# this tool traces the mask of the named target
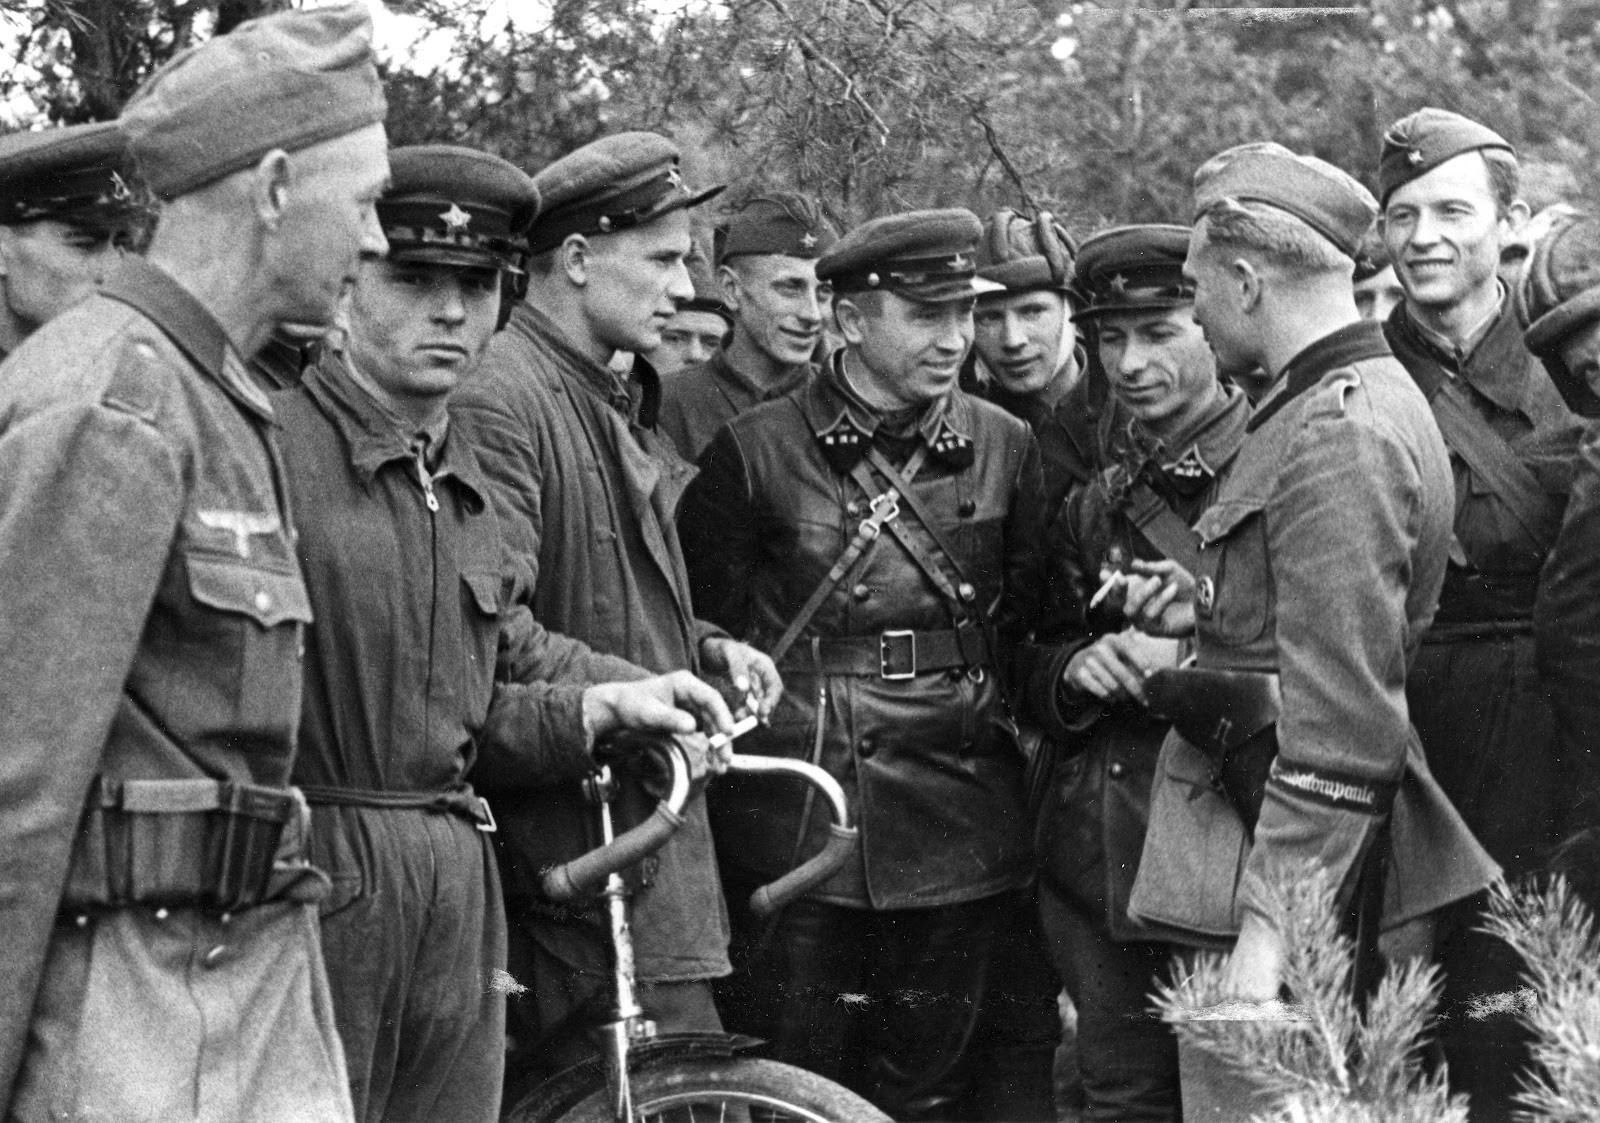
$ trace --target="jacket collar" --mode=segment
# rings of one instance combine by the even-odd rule
[[[737,407],[755,404],[780,397],[794,390],[811,378],[815,368],[809,365],[802,365],[780,379],[770,387],[757,382],[730,364],[724,351],[720,350],[705,363],[708,372],[723,388],[725,395],[731,394],[730,403]]]
[[[801,405],[823,455],[835,472],[846,474],[865,457],[882,424],[881,414],[858,395],[843,373],[843,350],[835,353],[800,397]],[[963,395],[953,393],[928,404],[916,422],[916,433],[929,450],[929,459],[959,470],[969,467],[975,459],[970,402]]]
[[[273,422],[273,410],[266,395],[248,374],[218,321],[192,294],[164,271],[141,257],[128,257],[100,290],[100,294],[128,305],[156,324],[196,367],[217,382],[232,399],[265,422]]]
[[[514,308],[509,326],[556,353],[576,383],[624,417],[649,429],[655,429],[660,407],[660,380],[652,365],[641,356],[635,356],[631,378],[625,377],[581,352],[557,323],[543,312],[524,301]]]
[[[1510,411],[1523,410],[1527,391],[1526,369],[1528,357],[1512,301],[1503,299],[1499,311],[1469,352],[1462,354],[1446,346],[1436,333],[1428,332],[1410,316],[1408,306],[1403,302],[1396,308],[1385,327],[1396,352],[1403,360],[1408,352],[1418,353],[1433,360],[1434,365],[1465,379],[1471,386],[1501,409]],[[1407,363],[1407,368],[1430,400],[1440,385],[1440,373],[1429,365]]]
[[[305,373],[302,383],[311,398],[345,438],[352,465],[369,484],[383,466],[399,461],[409,468],[417,460],[419,433],[409,433],[381,404],[352,378],[345,356],[329,353]],[[446,423],[441,423],[436,430],[427,433],[431,447],[442,445],[442,452],[430,475],[435,482],[453,479],[471,494],[473,509],[481,509],[489,493],[483,473],[469,442],[451,439]]]
[[[1206,491],[1231,461],[1245,437],[1251,409],[1248,399],[1240,388],[1231,384],[1221,384],[1209,409],[1187,430],[1166,441],[1156,439],[1136,420],[1129,423],[1123,458],[1124,467],[1130,480],[1146,478],[1187,498]]]
[[[1291,402],[1321,381],[1327,373],[1355,363],[1392,354],[1381,325],[1369,320],[1360,320],[1340,328],[1305,347],[1287,363],[1273,387],[1246,425],[1246,432],[1254,432]]]

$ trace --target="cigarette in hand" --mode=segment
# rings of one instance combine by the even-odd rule
[[[1088,605],[1090,609],[1094,608],[1110,594],[1117,587],[1126,584],[1127,578],[1123,572],[1115,571],[1108,577],[1091,598]]]
[[[732,734],[715,734],[708,739],[709,746],[714,750],[731,744],[734,739],[747,733],[756,727],[758,723],[757,718],[752,714],[734,723]]]

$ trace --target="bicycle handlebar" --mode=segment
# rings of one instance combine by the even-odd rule
[[[658,804],[653,814],[609,843],[543,873],[540,886],[547,897],[556,902],[567,902],[602,888],[609,875],[636,863],[660,848],[683,823],[682,812],[691,792],[690,763],[684,749],[670,737],[648,738],[643,749],[669,764],[672,780],[669,796]],[[785,773],[800,777],[822,791],[834,815],[824,848],[803,864],[752,894],[749,907],[759,916],[767,916],[826,880],[850,857],[859,833],[850,823],[847,799],[837,781],[822,769],[807,762],[785,758],[733,754],[728,770],[749,773]]]

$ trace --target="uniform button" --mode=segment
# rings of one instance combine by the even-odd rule
[[[846,514],[852,517],[858,516],[861,512],[861,505],[858,501],[852,500],[846,503]]]
[[[169,910],[163,907],[156,910],[154,916],[157,921],[163,921],[167,919],[169,915]]]
[[[89,918],[86,914],[79,914],[75,919],[76,925],[80,928],[84,928],[88,926]]]
[[[202,961],[205,967],[215,967],[219,965],[227,949],[225,945],[215,945],[203,954]]]
[[[1114,779],[1119,779],[1123,777],[1126,772],[1126,766],[1119,762],[1112,762],[1109,768],[1109,775]]]
[[[268,593],[263,590],[256,593],[254,600],[254,604],[257,610],[261,612],[268,612],[272,605],[272,599]]]
[[[960,599],[965,603],[970,603],[975,600],[976,594],[975,588],[969,583],[964,582],[959,585],[957,592]]]
[[[864,602],[870,598],[872,591],[870,587],[864,584],[856,584],[852,590],[852,594],[855,600],[859,602]]]
[[[958,506],[958,516],[965,518],[970,517],[975,514],[976,506],[975,501],[968,499],[960,502]]]
[[[874,736],[870,734],[860,738],[858,750],[859,754],[862,758],[870,758],[876,751],[876,742]]]

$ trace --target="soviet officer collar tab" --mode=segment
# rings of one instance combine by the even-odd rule
[[[194,365],[214,380],[234,399],[264,421],[273,421],[273,413],[269,400],[246,379],[231,378],[225,366],[231,345],[222,326],[202,304],[171,276],[144,258],[128,256],[100,289],[101,295],[128,305],[156,324]]]
[[[810,383],[800,401],[822,454],[834,470],[844,475],[865,455],[882,421],[881,414],[862,399],[842,373],[842,353],[837,353]],[[957,469],[970,466],[974,459],[974,443],[968,432],[970,424],[963,424],[950,396],[931,402],[916,422],[916,431],[929,450],[930,457]]]
[[[1255,432],[1292,401],[1320,382],[1327,373],[1360,362],[1394,355],[1380,325],[1374,321],[1360,320],[1340,328],[1309,345],[1293,357],[1285,367],[1276,383],[1276,392],[1265,401],[1246,425],[1246,432]]]

